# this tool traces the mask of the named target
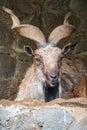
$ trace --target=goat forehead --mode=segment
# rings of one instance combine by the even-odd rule
[[[56,47],[51,47],[53,46],[49,45],[44,48],[37,49],[35,52],[35,54],[37,54],[43,57],[43,58],[47,58],[45,59],[49,58],[53,59],[54,57],[57,58],[61,53],[61,49]]]

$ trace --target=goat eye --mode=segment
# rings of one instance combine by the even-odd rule
[[[35,57],[35,61],[36,65],[40,67],[42,70],[43,67],[43,63],[41,59],[37,57]]]
[[[39,57],[35,57],[35,61],[37,65],[40,65],[42,63],[40,58]]]
[[[36,61],[39,62],[41,61],[40,58],[35,58]]]

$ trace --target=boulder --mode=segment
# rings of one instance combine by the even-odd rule
[[[57,99],[48,103],[43,103],[39,101],[29,99],[25,99],[24,101],[17,102],[5,100],[1,100],[0,103],[0,130],[83,130],[87,130],[87,99],[85,98],[78,98],[76,99],[65,100],[63,99]]]

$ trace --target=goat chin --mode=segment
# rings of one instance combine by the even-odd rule
[[[54,87],[56,85],[52,83],[48,80],[47,81],[47,82],[47,83],[49,87]]]
[[[51,87],[55,87],[55,85],[56,85],[58,81],[54,82],[48,80],[46,81],[48,85],[46,86]]]

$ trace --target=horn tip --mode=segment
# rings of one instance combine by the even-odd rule
[[[2,6],[3,10],[7,12],[8,8],[7,9],[4,5],[3,8]]]
[[[11,15],[13,14],[13,11],[11,9],[7,8],[4,6],[2,7],[4,11]]]
[[[6,9],[7,9],[4,5],[2,8],[6,13]]]
[[[70,10],[65,16],[63,24],[66,25],[68,25],[69,24],[68,19],[72,14],[72,12]]]

